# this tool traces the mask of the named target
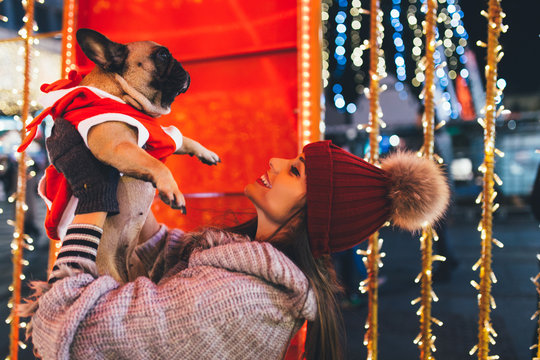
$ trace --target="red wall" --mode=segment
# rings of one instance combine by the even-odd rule
[[[162,119],[164,124],[175,123],[184,134],[197,140],[220,155],[222,163],[216,167],[208,167],[187,156],[174,156],[166,163],[174,172],[182,193],[216,192],[242,192],[245,184],[253,181],[265,171],[270,157],[294,157],[297,150],[297,65],[296,36],[297,2],[293,0],[268,1],[238,0],[184,0],[124,1],[80,0],[77,26],[91,28],[102,32],[114,41],[123,42],[142,40],[153,40],[168,47],[191,75],[191,86],[187,93],[180,96],[173,105],[171,114]],[[160,220],[170,223],[179,218],[178,213],[156,203],[154,209]],[[88,67],[88,61],[79,51],[77,63],[83,68]],[[189,198],[187,219],[197,216],[197,211],[191,211]],[[223,206],[232,205],[227,201]]]

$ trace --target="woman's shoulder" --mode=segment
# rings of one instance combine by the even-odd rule
[[[228,235],[214,235],[214,240],[208,248],[199,251],[195,251],[189,258],[189,268],[208,266],[225,270],[232,272],[237,272],[261,278],[268,282],[278,284],[292,290],[298,287],[302,284],[307,285],[307,279],[301,270],[283,253],[271,245],[271,243],[251,241],[246,237],[239,238],[234,235],[230,238],[223,241]]]
[[[281,321],[285,313],[295,317],[313,318],[316,309],[314,296],[307,279],[301,270],[284,254],[268,243],[247,241],[241,241],[220,245],[192,254],[187,269],[183,271],[181,276],[201,276],[205,277],[204,283],[213,284],[206,289],[213,294],[208,297],[209,301],[214,301],[222,296],[235,306],[237,311],[244,311],[251,312],[256,311],[264,313],[277,321]]]

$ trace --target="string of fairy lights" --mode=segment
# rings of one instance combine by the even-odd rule
[[[372,0],[370,8],[370,27],[369,50],[370,50],[369,87],[365,92],[370,101],[369,125],[366,130],[369,134],[369,143],[370,149],[369,156],[369,160],[372,164],[379,165],[379,145],[380,139],[379,130],[383,123],[382,119],[383,115],[379,100],[379,95],[384,90],[380,85],[380,81],[387,76],[386,72],[386,68],[382,46],[384,36],[383,13],[378,0]],[[360,286],[364,288],[367,286],[368,296],[368,313],[365,327],[366,331],[364,340],[364,344],[367,348],[367,360],[376,360],[378,356],[378,279],[379,269],[383,265],[381,259],[384,255],[381,252],[383,241],[379,236],[379,232],[376,232],[368,238],[368,247],[365,253],[359,252],[364,255],[368,275],[366,284]]]
[[[536,343],[530,347],[530,351],[536,349],[536,356],[533,357],[533,360],[540,360],[540,304],[540,300],[537,305],[537,310],[530,319],[533,320],[537,317],[537,326]],[[530,279],[534,284],[536,288],[537,293],[540,299],[540,273],[539,273],[533,278]],[[536,255],[538,261],[540,261],[540,254]]]
[[[345,71],[348,60],[345,45],[347,38],[347,18],[350,17],[349,21],[351,29],[349,33],[351,46],[350,61],[356,73],[355,80],[359,83],[356,87],[356,92],[363,92],[370,97],[370,106],[373,110],[370,114],[370,124],[365,128],[370,134],[370,160],[374,163],[378,162],[379,127],[382,120],[382,111],[379,104],[378,97],[380,90],[379,81],[386,76],[384,57],[381,47],[383,38],[382,13],[379,8],[379,1],[372,1],[370,11],[363,9],[361,0],[353,0],[349,8],[348,0],[339,0],[338,5],[338,10],[335,16],[336,30],[334,39],[335,49],[332,55],[336,61],[336,66],[333,72],[330,71],[330,45],[328,37],[324,37],[322,49],[323,88],[328,87],[330,75],[334,83],[332,87],[333,99],[335,107],[353,114],[357,110],[356,105],[351,102],[347,104],[342,92],[344,87],[338,82]],[[357,254],[361,256],[368,272],[368,278],[359,283],[359,290],[363,293],[369,292],[369,313],[365,325],[366,331],[364,339],[364,343],[368,351],[368,359],[377,360],[378,316],[378,270],[382,265],[381,259],[386,255],[380,251],[383,243],[377,232],[370,237],[368,250],[357,250]],[[363,74],[360,69],[363,64],[363,52],[370,48],[370,87],[371,91],[361,85]],[[370,14],[370,40],[361,40],[360,34],[362,15]],[[323,32],[328,33],[329,12],[332,2],[325,0],[322,7]]]
[[[370,100],[370,123],[365,128],[370,137],[370,147],[369,160],[374,163],[378,162],[379,125],[383,128],[382,112],[379,102],[379,93],[383,90],[379,86],[379,82],[386,74],[382,42],[383,38],[382,13],[378,7],[378,2],[373,1],[372,6],[376,5],[375,16],[371,16],[370,33],[370,41],[361,42],[358,31],[361,27],[360,18],[351,19],[351,27],[356,32],[350,31],[353,69],[358,70],[363,64],[362,54],[366,49],[370,48],[370,86],[363,91]],[[433,260],[444,260],[443,256],[431,255],[432,239],[438,237],[432,229],[425,229],[420,239],[423,256],[423,269],[416,282],[422,281],[422,296],[412,301],[412,305],[422,301],[418,314],[421,319],[421,332],[414,342],[420,347],[422,359],[431,359],[431,352],[436,350],[434,344],[435,336],[432,336],[430,326],[431,322],[442,325],[438,319],[431,317],[431,301],[438,301],[437,297],[431,288],[431,269]],[[377,359],[378,321],[378,289],[377,284],[378,270],[382,265],[381,259],[385,254],[380,252],[383,241],[377,233],[370,237],[367,251],[358,249],[357,253],[362,256],[368,272],[368,278],[360,283],[359,289],[363,293],[368,292],[369,305],[364,344],[368,350],[368,359]],[[347,63],[346,51],[343,46],[346,38],[346,1],[340,1],[335,20],[336,25],[335,50],[333,55],[336,60],[336,67],[334,72],[333,99],[337,109],[344,109],[351,114],[356,108],[346,104],[339,79]],[[392,38],[396,51],[394,57],[398,81],[395,86],[403,100],[406,96],[403,83],[406,79],[405,57],[405,47],[402,35],[403,26],[400,20],[401,0],[393,0],[393,5],[390,15],[390,21],[394,31]],[[422,61],[422,30],[417,26],[416,15],[408,17],[409,25],[414,25],[415,37],[412,55],[417,60],[416,79],[425,82],[424,73],[426,69],[425,57]],[[361,1],[355,0],[350,6],[350,15],[359,17],[368,12],[361,9]],[[323,51],[327,55],[322,58],[326,61],[323,66],[325,79],[324,85],[328,87],[329,67],[326,60],[329,59],[327,44]],[[433,156],[433,133],[426,142],[431,147],[426,156]],[[434,17],[432,21],[432,37],[438,35]],[[442,57],[438,56],[435,60],[440,67]],[[439,71],[438,78],[443,78],[447,73]],[[328,14],[323,12],[323,19],[329,20]],[[431,109],[431,120],[433,125],[433,109]],[[417,8],[412,4],[409,11]],[[430,63],[434,61],[433,50]],[[432,75],[430,84],[434,84]],[[430,95],[431,103],[434,95]],[[325,30],[329,26],[325,23]],[[434,63],[428,66],[435,67]],[[435,38],[429,41],[435,42]]]
[[[422,230],[420,240],[422,256],[422,271],[415,280],[421,280],[421,293],[420,300],[421,304],[417,312],[420,317],[420,333],[413,342],[419,346],[421,360],[429,360],[433,359],[432,353],[436,351],[435,342],[436,336],[432,334],[431,323],[433,322],[440,326],[444,325],[441,321],[431,316],[431,307],[432,301],[439,301],[432,287],[432,265],[434,260],[444,260],[442,256],[433,255],[433,243],[437,238],[437,234],[431,226],[425,225]],[[422,121],[424,136],[424,143],[420,153],[428,160],[434,161],[434,142],[435,88],[435,71],[436,67],[435,56],[437,37],[437,28],[436,24],[438,4],[436,0],[427,0],[423,30],[425,37],[425,54],[421,61],[424,65],[425,80],[423,92],[425,108]]]
[[[76,21],[77,19],[76,15],[78,10],[77,0],[64,0],[62,39],[62,45],[61,74],[62,78],[66,78],[71,70],[76,70],[77,66],[76,67],[75,48],[76,40],[74,34],[77,25]],[[51,272],[61,247],[61,240],[54,240],[50,239],[49,249],[48,270],[48,274]]]
[[[299,71],[298,79],[299,87],[298,96],[299,108],[298,131],[298,145],[299,151],[309,143],[320,139],[321,132],[324,131],[324,124],[321,120],[321,111],[320,96],[322,83],[321,64],[321,58],[319,38],[321,18],[322,11],[320,2],[308,0],[300,0],[299,5],[298,21],[299,25],[298,48],[299,48],[298,65]]]
[[[340,82],[348,64],[354,70],[355,88],[357,93],[365,93],[370,99],[370,122],[366,129],[370,136],[370,149],[369,160],[374,163],[378,163],[379,143],[379,126],[384,126],[382,119],[382,112],[379,102],[379,93],[385,89],[379,86],[379,81],[386,76],[385,62],[382,47],[384,28],[382,24],[383,14],[379,7],[379,1],[372,1],[370,11],[363,9],[361,0],[354,0],[350,3],[346,0],[339,0],[337,4],[337,11],[334,19],[336,26],[333,42],[335,47],[333,52],[330,56],[330,39],[325,35],[322,48],[323,87],[328,87],[330,76],[334,83],[332,87],[333,101],[336,108],[352,115],[357,109],[353,101],[348,102],[343,93],[343,87]],[[363,344],[368,347],[368,358],[372,360],[377,359],[377,349],[378,325],[377,321],[378,285],[378,270],[382,265],[381,259],[385,254],[380,252],[383,241],[376,232],[370,239],[367,250],[357,250],[368,270],[368,278],[360,283],[359,289],[362,293],[369,292],[369,314],[365,325],[366,333]],[[370,49],[370,69],[369,73],[370,85],[368,89],[363,87],[364,74],[361,69],[364,62],[363,55],[366,49]],[[322,7],[323,30],[325,34],[329,33],[330,8],[333,2],[325,0]],[[370,39],[362,41],[360,31],[362,24],[362,15],[370,14]],[[335,68],[330,71],[330,57],[335,59]],[[345,46],[347,39],[350,43],[350,55]]]
[[[43,59],[39,47],[41,38],[55,37],[59,33],[48,33],[34,34],[40,29],[34,18],[35,3],[44,4],[43,0],[32,1],[22,0],[21,4],[25,13],[22,19],[23,27],[17,32],[18,38],[0,40],[0,47],[7,49],[3,61],[11,61],[9,68],[16,70],[10,72],[8,76],[4,76],[1,91],[0,111],[5,115],[11,116],[18,125],[12,128],[8,126],[7,130],[20,130],[20,141],[24,136],[24,127],[32,118],[31,114],[40,109],[35,99],[39,89],[38,84],[42,83],[48,76],[57,76],[55,71],[48,70],[48,74],[41,74],[40,67],[46,67],[57,62],[56,56],[46,49],[47,57]],[[14,150],[19,143],[15,144],[8,140],[3,140],[0,144],[4,148],[8,147],[15,156],[17,163],[17,188],[15,193],[10,195],[7,199],[9,203],[14,203],[15,212],[14,219],[8,219],[6,223],[14,227],[13,238],[10,245],[13,265],[12,283],[7,288],[12,294],[7,304],[11,314],[4,321],[11,326],[9,355],[5,359],[16,360],[18,357],[18,348],[25,349],[26,345],[20,338],[20,330],[26,328],[26,322],[20,320],[17,311],[18,306],[21,302],[21,294],[22,282],[26,279],[23,269],[30,264],[23,256],[25,251],[34,251],[34,239],[25,232],[25,213],[29,209],[26,203],[26,182],[37,174],[34,168],[35,163],[30,154],[38,149],[33,146],[29,148],[30,153],[18,153]],[[1,20],[5,22],[10,20],[5,16],[1,16]]]
[[[64,0],[63,24],[62,49],[62,77],[65,79],[71,70],[76,70],[75,47],[75,38],[74,33],[76,28],[76,24],[77,2],[76,0]]]
[[[437,48],[434,53],[434,63],[437,77],[436,86],[438,90],[436,105],[438,116],[441,120],[448,118],[457,119],[461,108],[455,99],[456,98],[451,80],[455,80],[457,76],[457,69],[466,64],[467,59],[464,53],[467,43],[468,35],[462,21],[464,15],[456,0],[439,0],[442,7],[437,19],[437,23],[443,24],[444,30],[441,35],[439,28],[434,29],[437,42]],[[407,21],[414,34],[412,52],[412,59],[416,62],[415,75],[411,80],[412,87],[420,87],[425,81],[424,71],[426,65],[422,62],[424,46],[422,39],[423,32],[418,14],[425,14],[427,8],[425,0],[420,1],[419,9],[416,0],[409,0],[409,5],[407,11]],[[460,73],[463,78],[468,78],[468,69],[463,68]]]
[[[324,90],[329,84],[330,73],[329,68],[329,42],[326,36],[323,36],[321,43],[321,53],[322,69],[321,73]],[[329,30],[328,28],[329,12],[330,7],[332,4],[332,0],[322,0],[321,5],[321,30],[323,34],[327,34]]]
[[[333,73],[333,79],[339,79],[344,73],[349,60],[348,59],[345,43],[347,40],[347,21],[348,16],[351,16],[347,11],[349,5],[347,0],[338,0],[338,11],[335,17],[336,29],[336,36],[334,40],[335,45],[333,56],[336,62],[336,67]],[[334,95],[333,97],[334,103],[337,109],[345,109],[350,113],[354,112],[356,108],[355,104],[351,102],[348,104],[342,93],[344,88],[337,81],[332,88]],[[350,40],[352,45],[352,35]],[[361,1],[356,0],[357,4]],[[354,49],[352,54],[355,54]]]
[[[413,35],[410,55],[416,64],[414,75],[410,81],[413,87],[425,86],[419,97],[428,104],[423,120],[425,139],[421,155],[435,158],[440,164],[444,161],[433,152],[433,130],[445,125],[445,118],[456,119],[460,114],[460,107],[456,100],[453,82],[459,77],[467,80],[470,75],[467,54],[469,36],[463,23],[464,14],[456,0],[439,0],[440,12],[431,19],[431,40],[422,41],[423,35],[430,31],[422,17],[437,7],[437,0],[410,0],[406,12],[406,21]],[[481,12],[490,19],[489,26],[488,44],[477,42],[478,46],[488,46],[488,64],[486,68],[487,87],[486,102],[483,112],[485,116],[477,121],[485,128],[485,161],[479,170],[485,175],[484,190],[479,196],[477,203],[483,202],[483,217],[479,227],[483,247],[481,259],[473,266],[473,270],[481,269],[480,285],[472,280],[472,285],[479,290],[479,344],[471,350],[471,356],[478,348],[480,360],[498,359],[498,355],[488,355],[487,344],[495,342],[496,334],[489,319],[489,308],[495,308],[495,302],[490,293],[491,284],[497,281],[491,269],[491,242],[502,248],[502,243],[491,237],[491,213],[498,208],[498,204],[492,204],[496,196],[493,184],[502,185],[501,179],[493,172],[493,154],[504,156],[494,145],[494,127],[487,122],[492,122],[506,110],[501,105],[502,91],[506,85],[505,79],[497,79],[496,64],[504,56],[497,41],[499,31],[506,31],[507,27],[498,22],[497,7],[500,11],[499,0],[490,0],[490,12]],[[362,42],[358,31],[361,27],[360,15],[368,12],[361,10],[361,1],[355,0],[348,6],[347,1],[339,0],[335,19],[336,29],[334,41],[336,46],[332,55],[336,62],[334,70],[330,63],[330,42],[326,41],[323,51],[324,87],[328,87],[333,81],[332,91],[334,106],[343,112],[353,113],[357,109],[346,102],[341,76],[344,72],[348,63],[347,50],[344,46],[347,35],[347,23],[351,24],[349,33],[351,44],[351,67],[358,72],[363,63],[362,54],[374,43],[367,40]],[[420,239],[423,256],[422,271],[415,281],[422,282],[422,296],[412,301],[413,305],[422,302],[418,314],[421,318],[421,332],[414,342],[420,347],[422,359],[433,359],[432,354],[436,349],[429,325],[431,321],[442,326],[442,322],[432,317],[426,306],[439,299],[431,288],[431,269],[433,260],[444,261],[444,257],[431,254],[432,240],[437,241],[438,237],[433,229],[425,228]],[[368,347],[368,358],[375,359],[377,355],[376,334],[376,305],[370,305],[376,299],[376,290],[372,286],[373,263],[370,259],[379,252],[382,241],[376,234],[365,251],[359,251],[368,269],[368,279],[360,283],[360,291],[375,292],[370,302],[365,343]],[[395,50],[394,59],[397,81],[395,86],[402,99],[406,98],[404,82],[408,79],[405,59],[407,55],[403,34],[404,28],[401,18],[402,0],[392,0],[392,9],[390,13],[390,23],[393,29],[392,39]],[[378,134],[378,127],[371,122],[382,114],[378,101],[373,102],[373,78],[370,78],[370,88],[364,91],[370,99],[370,125],[358,127],[363,128],[370,134],[370,159],[374,160],[373,152]],[[328,33],[331,2],[326,0],[323,9],[324,29]],[[423,55],[427,43],[433,45],[430,62]],[[434,121],[435,109],[442,121],[435,126]],[[533,281],[539,288],[540,273]],[[376,259],[377,268],[382,265],[380,258],[383,254]],[[376,60],[383,70],[384,63]],[[426,81],[430,75],[431,85]],[[357,17],[347,21],[349,16]],[[540,360],[540,348],[537,355]]]
[[[405,47],[402,35],[404,27],[400,20],[401,12],[401,0],[393,0],[393,6],[390,12],[390,21],[394,31],[392,38],[396,51],[394,55],[394,61],[396,68],[396,73],[397,81],[394,86],[400,97],[404,101],[407,97],[407,92],[403,90],[405,89],[404,82],[407,76],[406,74],[405,51]]]
[[[478,227],[480,233],[482,247],[481,256],[478,262],[473,266],[473,270],[480,269],[480,283],[470,282],[479,291],[478,298],[479,309],[478,332],[478,344],[471,349],[470,354],[472,355],[477,351],[479,360],[486,360],[499,359],[498,355],[489,355],[489,344],[495,344],[497,334],[492,325],[489,312],[497,307],[491,292],[492,284],[498,282],[492,268],[492,243],[502,248],[502,243],[493,238],[492,229],[493,213],[499,206],[493,202],[498,194],[494,189],[494,184],[503,185],[500,179],[494,172],[495,155],[503,155],[495,146],[495,121],[504,109],[502,106],[497,107],[497,103],[502,97],[502,90],[497,87],[497,66],[503,55],[498,39],[501,32],[506,32],[508,27],[502,24],[502,20],[505,16],[500,5],[500,0],[490,0],[488,10],[481,13],[488,19],[487,62],[485,69],[486,83],[486,102],[483,110],[484,118],[479,118],[479,123],[484,129],[484,161],[479,170],[483,173],[483,189],[479,198],[482,203],[482,219]]]
[[[21,301],[21,284],[25,277],[23,273],[23,267],[29,263],[23,259],[23,253],[24,249],[33,250],[33,241],[28,235],[24,233],[24,221],[25,213],[28,209],[26,202],[27,160],[26,153],[19,154],[18,163],[17,192],[14,197],[16,199],[15,208],[15,215],[13,239],[11,243],[12,260],[13,266],[12,282],[8,289],[13,294],[8,302],[8,308],[10,308],[10,314],[6,320],[6,324],[10,324],[11,329],[10,336],[10,354],[9,359],[17,359],[18,355],[18,348],[26,348],[26,344],[19,340],[20,333],[20,329],[26,327],[26,323],[20,321],[17,308]],[[34,1],[27,2],[23,0],[22,5],[25,11],[23,19],[24,26],[18,33],[24,43],[24,84],[22,93],[21,108],[23,128],[26,121],[30,120],[30,83],[32,74],[31,67],[31,60],[33,40],[33,32],[38,30],[37,25],[34,21]],[[21,131],[21,140],[24,135],[24,131]]]
[[[322,50],[323,64],[323,88],[329,87],[328,92],[336,110],[345,114],[354,114],[357,110],[356,98],[364,93],[368,80],[363,70],[364,52],[369,46],[369,39],[363,39],[360,31],[362,27],[362,15],[368,13],[362,9],[362,0],[340,0],[336,1],[324,0],[322,11],[324,37]],[[456,0],[437,0],[441,7],[437,20],[438,26],[435,31],[437,42],[434,58],[436,69],[436,109],[438,121],[446,121],[460,117],[461,108],[453,82],[459,77],[469,82],[470,73],[466,51],[469,37],[463,22],[464,13]],[[392,0],[392,5],[389,15],[389,21],[393,31],[391,40],[395,48],[394,61],[396,81],[394,87],[401,99],[405,100],[408,95],[407,83],[419,89],[425,80],[425,65],[422,61],[424,49],[422,23],[426,8],[426,0],[409,0],[407,5],[403,0]],[[403,33],[407,24],[412,35],[412,43],[409,44],[410,38]],[[415,66],[407,70],[407,59],[412,59]],[[499,84],[502,89],[505,84],[504,79],[500,79]],[[475,101],[482,101],[475,91]],[[409,79],[408,70],[413,73]],[[360,124],[360,130],[366,127]]]

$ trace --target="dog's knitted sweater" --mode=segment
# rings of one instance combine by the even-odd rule
[[[157,285],[145,276],[122,286],[108,276],[95,277],[87,273],[81,273],[61,279],[39,299],[39,307],[32,320],[34,347],[44,359],[259,359],[278,359],[283,356],[289,341],[305,320],[314,320],[316,313],[316,299],[302,271],[287,257],[268,243],[251,242],[246,238],[221,231],[210,231],[203,234],[208,242],[207,248],[193,252],[185,263],[180,253],[173,262],[175,249],[182,252],[182,237],[173,231],[168,236],[166,241],[160,237],[167,232],[162,230],[146,243],[138,248],[137,253],[150,272],[155,271],[156,263],[149,260],[158,258],[163,276]]]

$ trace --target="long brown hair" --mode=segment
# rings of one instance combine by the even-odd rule
[[[278,249],[284,253],[301,269],[309,281],[310,285],[314,292],[317,303],[317,317],[315,321],[308,321],[304,358],[308,360],[336,360],[343,359],[344,328],[340,309],[335,295],[342,291],[337,279],[330,255],[323,256],[315,259],[310,251],[306,220],[306,209],[304,207],[295,213],[268,238],[264,240],[269,242]],[[257,217],[227,230],[249,236],[254,239],[257,226]]]

